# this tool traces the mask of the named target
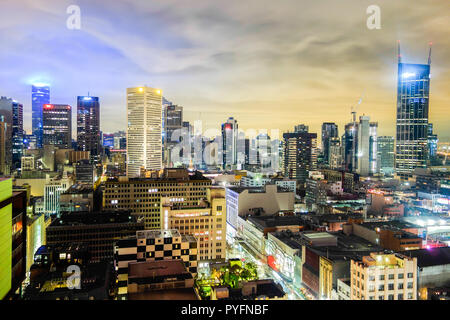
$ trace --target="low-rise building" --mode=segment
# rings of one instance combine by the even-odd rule
[[[352,259],[351,264],[351,300],[417,300],[417,258],[398,254],[371,253],[369,256],[363,256],[359,259]]]
[[[181,235],[179,231],[175,229],[165,230],[149,230],[139,231],[133,236],[117,241],[116,246],[115,261],[115,265],[118,275],[118,295],[119,299],[127,298],[128,286],[129,263],[134,262],[139,262],[169,260],[181,260],[189,272],[194,276],[196,275],[198,262],[198,242],[196,238],[190,235]]]
[[[132,262],[128,263],[127,286],[127,296],[128,300],[198,300],[193,288],[194,284],[194,280],[192,275],[186,268],[182,260],[161,260],[159,261],[154,261]],[[125,275],[121,274],[122,278]]]

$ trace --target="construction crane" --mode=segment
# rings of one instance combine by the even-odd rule
[[[351,111],[353,123],[355,124],[356,122],[356,117],[357,109],[362,102],[363,98],[363,96],[362,94],[357,104],[351,107]]]

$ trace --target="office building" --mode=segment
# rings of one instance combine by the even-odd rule
[[[69,212],[78,212],[82,211],[87,212],[97,211],[100,209],[94,201],[95,193],[93,187],[89,185],[77,183],[71,186],[65,191],[60,195],[60,213]]]
[[[222,134],[222,144],[223,168],[233,168],[237,163],[237,150],[239,141],[238,136],[238,125],[237,121],[233,117],[229,117],[226,122],[222,124],[221,128]],[[246,142],[242,141],[243,145]]]
[[[152,178],[131,178],[109,179],[105,182],[103,194],[103,208],[109,209],[130,209],[134,215],[143,216],[145,221],[145,225],[146,229],[158,229],[162,228],[161,201],[161,197],[167,197],[187,207],[192,206],[198,206],[201,201],[207,197],[207,190],[211,185],[211,181],[198,172],[190,173],[185,169],[164,169],[160,176],[156,176]]]
[[[308,172],[317,169],[317,133],[297,132],[295,133],[283,133],[284,143],[284,172],[285,176],[291,179],[295,179],[299,182],[300,186],[303,186],[308,176]]]
[[[72,113],[71,106],[67,105],[57,104],[45,104],[43,108],[43,145],[53,145],[61,149],[67,149],[71,148],[72,144]]]
[[[13,112],[14,104],[18,104],[14,100],[4,97],[0,97],[0,121],[2,121],[2,136],[1,143],[2,163],[2,168],[1,172],[4,175],[8,175],[13,168],[12,159],[13,161],[13,117],[14,119]]]
[[[395,161],[396,169],[396,174],[403,179],[408,179],[412,174],[415,168],[425,168],[427,165],[427,157],[429,106],[430,78],[431,52],[431,47],[427,64],[417,64],[403,63],[399,44],[398,67],[397,106],[396,135],[396,157]]]
[[[346,124],[345,128],[345,132],[342,137],[343,159],[344,170],[347,172],[356,172],[357,165],[357,161],[358,157],[357,158],[358,136],[358,124],[354,121],[355,122]]]
[[[21,284],[25,277],[26,259],[26,219],[27,197],[25,191],[13,192],[12,183],[12,179],[8,178],[0,178],[0,273],[0,299],[13,298],[16,292],[21,286]]]
[[[324,160],[326,164],[330,164],[330,151],[331,139],[333,138],[337,138],[339,137],[338,132],[338,125],[332,122],[326,122],[322,124],[322,141],[321,139],[322,147],[322,152],[324,156]]]
[[[89,151],[92,160],[98,160],[101,153],[100,119],[100,106],[98,97],[86,96],[77,96],[77,143],[79,151]]]
[[[43,142],[43,106],[50,103],[50,87],[46,84],[38,83],[32,85],[32,133],[36,138],[36,144],[37,148],[42,148]]]
[[[95,182],[97,177],[95,165],[90,161],[88,160],[79,160],[75,165],[75,175],[77,183],[83,183],[88,185],[92,187]]]
[[[232,238],[238,227],[238,217],[245,217],[245,216],[258,214],[263,215],[272,215],[282,211],[293,212],[294,209],[295,193],[279,187],[275,185],[270,185],[268,184],[263,187],[245,187],[231,186],[226,188],[226,200],[227,224],[230,226],[227,228],[227,232]]]
[[[433,125],[434,124],[430,123],[428,125],[428,158],[431,162],[437,155],[437,147],[439,140],[437,134],[434,134],[433,131]]]
[[[23,117],[23,105],[17,102],[18,101],[13,101],[12,106],[12,168],[13,170],[17,169],[21,167],[21,157],[23,156],[24,144],[24,140]]]
[[[163,141],[164,165],[171,167],[175,165],[172,160],[172,155],[171,153],[173,149],[181,140],[180,138],[188,133],[188,129],[186,129],[186,133],[182,134],[183,122],[183,107],[175,105],[169,104],[171,105],[165,104],[163,111]],[[175,131],[177,136],[172,136]],[[178,161],[180,159],[173,159]]]
[[[12,267],[12,225],[12,206],[11,202],[12,192],[12,179],[4,178],[0,178],[0,241],[0,299],[3,299],[11,291]]]
[[[225,190],[221,188],[209,188],[207,191],[207,199],[197,206],[191,207],[187,207],[174,201],[170,201],[170,198],[163,198],[162,205],[163,225],[165,229],[177,229],[181,234],[192,235],[196,237],[199,243],[198,256],[198,261],[206,261],[225,260],[226,256],[226,211]]]
[[[351,259],[351,300],[417,300],[417,258],[412,258],[406,255],[396,254],[371,253],[369,256],[364,256],[357,260]]]
[[[395,155],[394,148],[395,144],[394,137],[390,136],[380,136],[377,140],[377,158],[379,170],[383,175],[393,175],[395,168]]]
[[[140,177],[141,169],[148,170],[160,170],[162,167],[162,93],[160,89],[151,88],[146,87],[127,88],[127,174],[129,178]]]
[[[53,246],[66,245],[77,243],[83,244],[89,252],[90,260],[95,262],[102,261],[108,261],[112,262],[114,254],[114,243],[120,239],[133,235],[138,231],[144,229],[143,222],[133,217],[129,211],[122,211],[118,211],[82,212],[70,212],[62,213],[60,217],[54,220],[46,229],[46,239],[47,245]]]
[[[334,138],[330,138],[329,142],[328,157],[328,165],[330,169],[335,169],[339,170],[343,169],[343,148],[341,144],[341,140],[338,136]]]
[[[356,172],[363,176],[368,176],[376,173],[376,152],[377,144],[376,146],[377,136],[377,123],[370,123],[370,116],[361,116],[357,129],[358,138],[357,142],[357,163]]]
[[[22,156],[21,159],[21,166],[22,172],[27,171],[33,171],[35,168],[35,159],[33,155],[31,156]]]
[[[60,207],[59,205],[60,199],[60,195],[70,187],[70,180],[66,178],[54,178],[56,179],[51,179],[46,182],[44,188],[44,211],[46,215],[58,215]]]

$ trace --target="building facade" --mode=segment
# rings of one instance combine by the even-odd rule
[[[351,259],[351,300],[417,300],[417,258],[410,258],[404,255],[396,254],[371,253],[369,256],[363,256],[359,261]]]
[[[90,153],[91,159],[96,160],[101,154],[101,147],[100,124],[100,105],[98,97],[86,96],[77,96],[77,139],[78,149],[81,151],[89,151]]]
[[[32,133],[36,138],[36,143],[38,148],[42,148],[43,138],[43,106],[50,103],[50,87],[45,84],[38,84],[40,83],[32,85]]]
[[[72,113],[71,106],[67,105],[55,104],[45,104],[43,108],[43,145],[54,145],[62,149],[68,149],[72,147]]]
[[[396,140],[396,155],[395,159],[396,167],[396,172],[399,177],[406,179],[411,177],[415,168],[425,168],[427,164],[428,123],[429,113],[430,72],[431,58],[429,55],[428,64],[416,64],[402,63],[400,52],[399,51],[398,72],[397,101]]]

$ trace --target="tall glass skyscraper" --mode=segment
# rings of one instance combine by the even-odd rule
[[[431,52],[431,47],[428,64],[414,64],[402,63],[401,57],[399,48],[398,64],[397,114],[396,125],[396,172],[401,178],[406,179],[412,175],[415,168],[425,168],[427,161],[427,155],[429,104],[430,76]]]
[[[322,125],[322,141],[321,139],[322,147],[322,152],[324,156],[324,160],[327,164],[329,163],[330,151],[329,153],[330,141],[333,137],[334,138],[338,137],[338,125],[332,122],[324,122]]]
[[[100,118],[100,113],[99,98],[90,96],[77,96],[77,139],[78,149],[82,151],[89,151],[92,160],[97,160],[101,154]]]
[[[37,146],[38,148],[42,148],[43,136],[43,105],[50,103],[50,87],[46,84],[37,83],[32,85],[32,133],[36,136]]]

